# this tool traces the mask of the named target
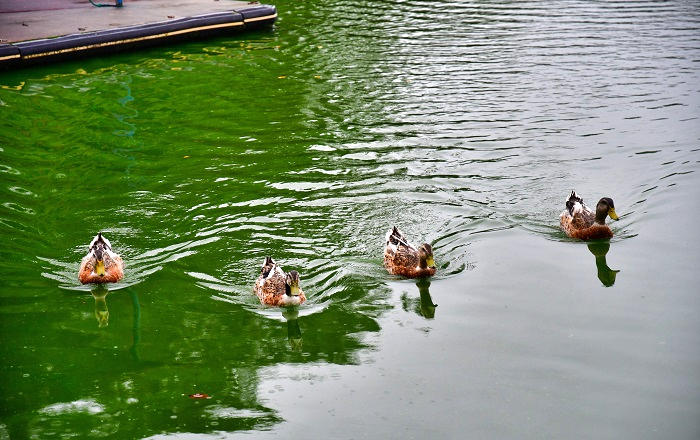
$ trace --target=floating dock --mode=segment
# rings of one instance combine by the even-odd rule
[[[229,34],[273,25],[277,17],[277,9],[273,5],[226,0],[92,0],[0,0],[0,68],[11,68],[133,49],[155,45]],[[112,6],[121,3],[120,7]]]

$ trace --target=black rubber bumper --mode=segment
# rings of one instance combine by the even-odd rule
[[[233,11],[213,13],[160,22],[114,29],[67,35],[55,38],[27,41],[8,44],[0,44],[0,68],[20,67],[37,63],[60,61],[74,58],[134,49],[179,41],[184,41],[228,34],[270,26],[275,22],[277,15],[276,7],[270,5],[257,5],[247,8]]]

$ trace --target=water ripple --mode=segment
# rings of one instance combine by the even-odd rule
[[[163,269],[166,264],[197,253],[197,248],[217,241],[221,238],[216,236],[204,239],[187,241],[156,249],[151,249],[133,257],[123,254],[121,255],[124,261],[124,277],[120,282],[109,285],[110,290],[119,290],[139,284],[145,280],[151,275]],[[89,284],[85,285],[78,284],[78,273],[82,256],[73,261],[69,262],[38,256],[38,260],[49,264],[48,271],[42,272],[42,276],[59,282],[59,287],[69,290],[90,291],[94,286]]]
[[[479,256],[471,253],[471,243],[516,227],[548,240],[567,240],[557,226],[566,195],[574,188],[589,201],[605,195],[613,197],[622,219],[613,225],[617,241],[635,236],[644,216],[657,211],[668,191],[675,191],[692,177],[698,164],[697,86],[700,76],[696,9],[689,4],[647,1],[591,3],[525,2],[514,4],[408,0],[390,3],[338,1],[331,7],[319,3],[283,5],[278,30],[243,41],[234,38],[210,41],[147,57],[131,64],[24,81],[20,90],[2,88],[2,102],[9,108],[36,108],[47,131],[62,132],[72,108],[101,110],[85,124],[88,134],[70,130],[60,142],[17,120],[8,121],[20,128],[3,131],[3,142],[45,145],[63,154],[64,145],[79,145],[55,166],[30,150],[40,169],[38,173],[5,149],[0,173],[11,179],[2,224],[17,231],[30,231],[28,217],[60,219],[53,208],[33,203],[44,196],[27,176],[51,176],[40,184],[61,192],[53,196],[91,222],[113,213],[128,226],[140,225],[169,244],[150,251],[126,248],[127,276],[122,285],[138,283],[170,262],[197,253],[222,267],[198,267],[187,272],[195,285],[212,292],[219,299],[256,308],[249,294],[263,256],[270,255],[301,272],[310,292],[309,310],[357,297],[346,285],[380,285],[387,277],[381,265],[384,231],[395,225],[434,245],[440,277],[449,277],[479,265]],[[44,275],[74,289],[77,257],[67,264],[53,257]],[[244,84],[226,83],[214,97],[205,86],[243,64],[251,76]],[[127,187],[124,198],[91,194],[105,169],[117,188]],[[99,172],[81,157],[110,144],[110,154],[98,154],[103,167]],[[180,96],[198,98],[186,106],[163,95],[164,86],[178,88]],[[251,82],[269,85],[259,90],[245,89]]]

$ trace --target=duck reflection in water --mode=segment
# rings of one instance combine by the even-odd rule
[[[419,315],[427,319],[433,319],[435,316],[435,310],[438,304],[434,304],[430,292],[429,293],[430,282],[429,278],[419,278],[416,283],[420,295],[419,299],[411,298],[404,294],[402,297],[403,305],[404,310],[408,311],[410,307]]]
[[[615,284],[617,274],[621,270],[613,270],[607,265],[606,256],[610,248],[610,243],[607,241],[600,241],[596,242],[592,242],[588,244],[588,248],[595,257],[595,259],[597,270],[597,275],[599,279],[605,287],[609,287]]]
[[[100,328],[104,328],[108,326],[109,322],[109,312],[106,301],[109,290],[103,285],[97,285],[90,291],[95,301],[94,314]],[[135,360],[139,361],[140,357],[137,350],[140,340],[140,306],[137,294],[131,291],[131,296],[133,312],[132,339],[132,345],[130,351]]]
[[[295,307],[290,307],[282,309],[282,315],[285,319],[287,323],[288,340],[293,351],[300,351],[302,348],[302,336],[300,327],[298,321],[298,309]]]
[[[102,285],[98,285],[90,291],[95,301],[94,312],[96,320],[97,318],[98,326],[101,328],[107,327],[109,323],[109,312],[106,301],[106,297],[110,291]]]

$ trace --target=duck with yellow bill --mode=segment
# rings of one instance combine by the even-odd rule
[[[425,243],[417,247],[408,242],[406,238],[400,230],[395,226],[387,232],[384,255],[384,265],[388,272],[392,274],[412,278],[426,277],[434,275],[436,270],[431,244]]]
[[[305,295],[299,284],[300,279],[298,271],[292,270],[286,274],[281,266],[274,262],[271,257],[266,257],[261,269],[261,273],[256,281],[254,288],[254,292],[262,304],[270,306],[286,307],[289,306],[297,306],[303,303],[306,299]]]
[[[584,240],[603,239],[612,238],[613,233],[609,226],[605,224],[606,216],[614,220],[618,220],[613,200],[608,197],[601,198],[597,204],[595,212],[585,205],[582,199],[573,190],[566,202],[566,209],[560,214],[560,224],[562,228],[569,237]]]
[[[123,278],[124,274],[123,270],[124,266],[122,259],[119,255],[112,251],[111,242],[99,232],[90,243],[87,255],[83,258],[80,266],[78,278],[82,284],[93,283],[100,284],[117,282]]]

